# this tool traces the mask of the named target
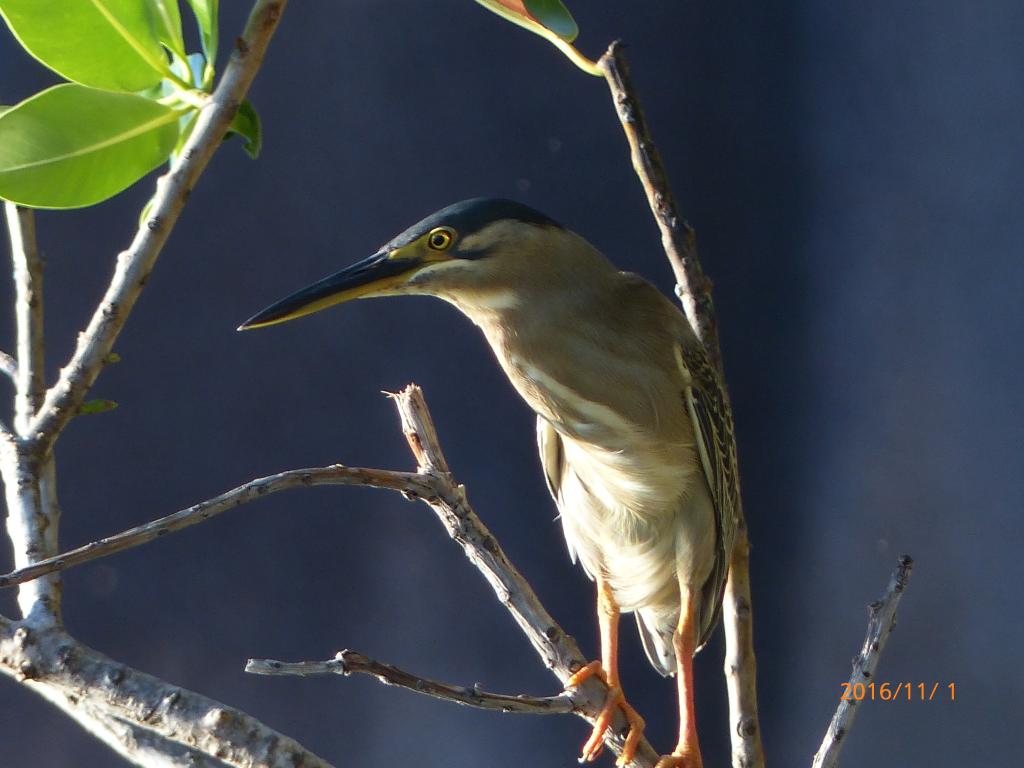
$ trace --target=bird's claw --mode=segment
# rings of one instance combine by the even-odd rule
[[[632,706],[627,703],[621,688],[615,686],[610,688],[603,707],[597,718],[591,735],[582,750],[581,761],[592,762],[602,753],[604,745],[603,740],[614,719],[616,706],[621,708],[629,725],[629,728],[622,751],[616,761],[616,766],[625,766],[633,761],[646,723]]]
[[[593,676],[597,676],[601,680],[607,684],[608,680],[600,661],[595,660],[582,667],[569,677],[563,688],[568,689],[579,685],[586,680]]]
[[[613,722],[616,706],[621,708],[629,724],[629,728],[622,752],[615,763],[620,767],[632,762],[634,758],[645,724],[643,719],[632,706],[627,703],[620,687],[613,685],[609,688],[604,704],[595,721],[591,736],[583,746],[579,763],[592,762],[602,753],[604,746],[603,737]],[[570,677],[566,684],[566,689],[578,685],[590,677],[596,676],[608,685],[608,677],[599,661],[594,661],[579,670]]]

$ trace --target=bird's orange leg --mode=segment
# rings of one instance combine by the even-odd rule
[[[604,577],[597,577],[597,602],[601,644],[601,662],[594,661],[577,671],[567,682],[566,687],[573,687],[595,674],[610,686],[605,703],[595,722],[592,733],[582,750],[581,761],[593,762],[603,749],[603,738],[613,719],[616,705],[622,709],[630,726],[622,752],[617,761],[617,765],[625,765],[632,761],[645,725],[644,720],[626,701],[621,688],[617,662],[618,650],[618,629],[620,610]]]
[[[677,661],[677,679],[680,723],[678,744],[672,754],[661,756],[655,768],[703,768],[696,727],[694,701],[693,656],[696,649],[696,637],[697,631],[692,592],[681,584],[681,610],[679,622],[673,636],[673,640]]]

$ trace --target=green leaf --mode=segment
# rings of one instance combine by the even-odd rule
[[[91,205],[113,196],[165,161],[174,147],[178,136],[181,111],[137,95],[106,92],[74,84],[62,84],[35,95],[0,116],[0,197],[27,206],[47,208],[71,208]]]
[[[568,43],[575,40],[579,33],[578,27],[573,17],[561,0],[524,0],[525,8],[540,24],[553,32]]]
[[[476,0],[479,4],[512,22],[546,38],[554,37],[570,44],[578,35],[578,26],[570,13],[561,0]]]
[[[197,21],[201,36],[203,50],[209,67],[214,67],[216,58],[218,41],[218,0],[187,0],[192,9]]]
[[[119,354],[115,352],[110,352],[106,358],[106,362],[111,364],[115,364],[121,362],[121,358]]]
[[[95,399],[84,402],[79,409],[79,414],[85,415],[90,414],[97,414],[107,412],[117,408],[119,403],[111,400],[99,399]]]
[[[257,159],[261,150],[262,142],[262,135],[261,122],[258,114],[250,101],[246,99],[241,104],[229,128],[229,133],[236,133],[245,140],[244,149],[252,159]]]
[[[67,79],[104,90],[137,92],[157,84],[168,71],[167,58],[154,31],[147,4],[138,0],[0,0],[0,12],[23,47],[42,63]]]
[[[178,0],[148,0],[146,4],[150,10],[152,21],[157,37],[168,49],[181,57],[185,57],[185,48],[182,31],[180,12]]]

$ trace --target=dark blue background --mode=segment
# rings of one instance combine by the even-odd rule
[[[867,603],[879,595],[900,552],[915,555],[917,567],[876,680],[956,684],[956,701],[867,704],[846,747],[844,765],[1008,765],[1024,684],[1015,658],[1021,646],[1021,381],[1024,19],[1020,2],[670,2],[634,2],[575,2],[582,50],[596,57],[615,36],[629,42],[633,73],[683,211],[697,228],[706,269],[715,279],[725,358],[735,406],[746,508],[755,549],[752,561],[763,730],[771,765],[806,765],[816,748],[863,636]],[[254,164],[235,145],[223,148],[198,186],[117,348],[124,361],[103,373],[93,396],[117,400],[119,410],[73,422],[58,447],[63,543],[77,545],[193,503],[260,474],[334,462],[395,468],[412,466],[391,405],[378,392],[415,380],[425,388],[451,463],[479,512],[554,614],[594,654],[597,648],[591,585],[570,565],[535,456],[532,418],[497,368],[478,331],[448,306],[425,299],[361,302],[280,327],[239,336],[234,326],[267,303],[366,254],[419,217],[454,200],[477,195],[514,196],[578,230],[620,264],[671,290],[671,277],[603,82],[581,74],[548,45],[464,0],[291,4],[252,94],[266,125],[265,155]],[[552,693],[557,687],[488,588],[425,508],[380,491],[319,488],[276,495],[203,526],[67,574],[66,617],[71,631],[104,653],[252,712],[340,766],[571,766],[587,729],[576,719],[515,717],[472,711],[380,686],[373,679],[267,679],[242,674],[246,657],[325,658],[347,646],[429,676],[509,692]],[[108,203],[87,211],[39,214],[38,222],[47,263],[48,357],[53,372],[70,352],[154,184],[150,178]],[[25,688],[0,679],[0,735],[5,765],[113,766],[119,761]],[[624,685],[657,747],[668,750],[675,739],[675,691],[646,665],[630,622],[623,626]],[[727,764],[728,742],[720,634],[697,662],[699,723],[708,767]],[[0,34],[0,103],[14,103],[55,79]],[[248,4],[232,1],[222,10],[224,48],[241,27]]]

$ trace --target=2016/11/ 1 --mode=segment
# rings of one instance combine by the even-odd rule
[[[842,691],[841,700],[848,701],[878,700],[887,701],[901,700],[910,701],[932,701],[938,692],[941,684],[936,682],[929,687],[926,683],[913,684],[909,682],[893,683],[889,682],[878,684],[874,682],[866,683],[856,683],[842,682],[841,687]],[[949,689],[949,701],[955,701],[955,683],[951,682],[944,687]]]

